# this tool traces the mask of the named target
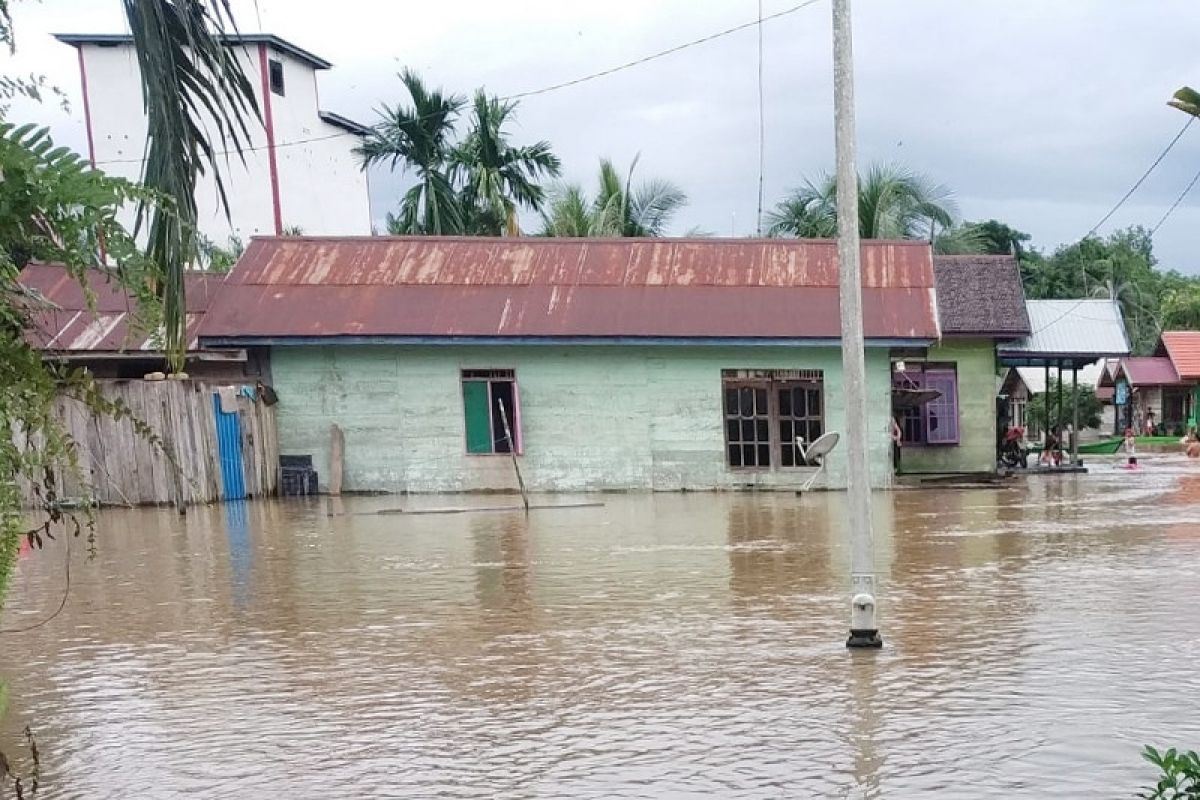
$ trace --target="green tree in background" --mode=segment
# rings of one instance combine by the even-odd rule
[[[506,125],[515,115],[516,103],[489,96],[481,89],[475,94],[468,134],[452,153],[453,171],[463,185],[460,194],[466,232],[477,235],[519,235],[518,208],[538,212],[541,208],[546,193],[538,181],[545,177],[557,177],[560,173],[562,163],[545,140],[526,146],[515,146],[510,143]]]
[[[1064,427],[1073,423],[1074,403],[1077,396],[1079,404],[1079,421],[1081,429],[1100,427],[1101,421],[1101,404],[1097,397],[1093,386],[1080,384],[1077,390],[1073,387],[1071,380],[1068,378],[1063,381],[1062,419]],[[1030,424],[1040,430],[1045,430],[1058,423],[1058,393],[1059,383],[1056,378],[1050,382],[1047,391],[1033,396],[1027,404],[1027,413]]]
[[[467,100],[459,95],[445,95],[441,89],[430,90],[415,72],[405,68],[399,76],[410,98],[411,105],[383,106],[379,111],[381,119],[356,151],[364,166],[383,163],[415,173],[418,182],[401,197],[398,215],[388,214],[389,233],[439,235],[463,233],[464,227],[463,215],[458,196],[449,173],[455,123]]]
[[[865,239],[922,239],[936,241],[938,229],[945,231],[954,227],[957,221],[957,209],[950,190],[924,176],[896,165],[878,164],[870,167],[859,179],[860,236]],[[782,200],[767,216],[768,235],[804,238],[830,238],[836,236],[836,176],[826,174],[817,182],[809,180]]]
[[[975,232],[982,246],[981,253],[995,255],[1007,255],[1011,254],[1021,257],[1026,249],[1026,243],[1031,240],[1031,236],[994,219],[982,222],[967,223],[962,226]]]
[[[1200,330],[1200,280],[1182,281],[1179,285],[1166,289],[1163,293],[1161,303],[1161,321],[1163,330]]]
[[[1200,117],[1200,93],[1190,87],[1185,86],[1176,91],[1171,101],[1168,101],[1168,105],[1178,109],[1194,117]]]
[[[640,157],[635,157],[623,179],[610,159],[601,159],[596,196],[590,199],[578,184],[561,184],[552,188],[542,216],[543,224],[542,235],[564,237],[659,237],[664,235],[675,216],[687,203],[687,195],[675,183],[661,179],[650,179],[635,186],[632,179]]]

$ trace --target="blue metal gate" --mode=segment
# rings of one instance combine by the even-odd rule
[[[222,411],[219,397],[215,392],[212,396],[216,425],[219,455],[223,484],[223,496],[225,500],[240,500],[246,497],[241,441],[240,419],[237,413],[226,413]]]

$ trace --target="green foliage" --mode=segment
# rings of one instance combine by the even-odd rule
[[[1194,117],[1200,116],[1200,93],[1189,87],[1185,86],[1175,92],[1172,100],[1167,104],[1182,111]]]
[[[1032,299],[1053,298],[1105,297],[1113,299],[1121,308],[1135,353],[1144,354],[1152,352],[1161,330],[1173,328],[1200,328],[1200,279],[1183,276],[1174,271],[1158,271],[1150,232],[1140,226],[1114,232],[1105,238],[1092,236],[1070,245],[1059,246],[1049,258],[1033,250],[1024,253],[1020,259],[1026,295]]]
[[[591,200],[578,184],[561,184],[552,188],[547,206],[542,215],[544,236],[571,237],[659,237],[664,235],[672,219],[687,202],[686,194],[674,183],[661,179],[652,179],[634,187],[633,174],[639,159],[635,157],[623,180],[610,160],[601,158],[597,194]]]
[[[1168,289],[1163,292],[1161,303],[1161,322],[1164,330],[1200,330],[1200,281],[1194,279]]]
[[[121,0],[139,64],[147,122],[147,154],[141,182],[171,202],[171,206],[139,202],[135,229],[147,228],[147,253],[160,272],[157,290],[162,301],[167,353],[173,369],[181,369],[186,345],[185,272],[199,257],[195,190],[199,176],[211,171],[222,207],[229,211],[219,165],[230,149],[238,154],[251,143],[247,119],[259,114],[251,83],[242,72],[235,48],[227,47],[218,37],[234,24],[229,0]]]
[[[455,143],[456,123],[467,102],[462,95],[447,95],[440,89],[430,90],[414,71],[406,69],[399,75],[412,104],[380,108],[381,120],[356,151],[364,166],[383,163],[413,171],[418,182],[401,197],[398,214],[387,214],[388,233],[400,235],[519,235],[518,209],[540,210],[546,195],[538,180],[559,175],[561,164],[546,140],[525,146],[512,145],[506,128],[515,116],[517,104],[477,91],[472,101],[467,133]]]
[[[1200,800],[1200,755],[1193,751],[1181,752],[1173,748],[1161,753],[1151,746],[1146,746],[1142,754],[1144,759],[1159,769],[1160,777],[1155,786],[1138,796],[1147,800]]]
[[[230,271],[245,250],[245,245],[242,239],[234,234],[228,237],[224,246],[218,245],[206,236],[200,235],[198,243],[198,249],[199,261],[203,268],[211,272],[226,273]]]
[[[1031,236],[996,220],[991,219],[983,222],[967,223],[962,227],[972,230],[979,238],[983,247],[980,253],[995,255],[1004,255],[1013,254],[1019,257],[1023,255],[1026,248],[1026,243],[1031,240]]]
[[[946,230],[955,226],[957,210],[950,190],[924,176],[897,165],[875,163],[859,179],[859,202],[860,234],[863,239],[936,239],[936,229]],[[837,235],[836,177],[827,173],[818,183],[808,180],[799,188],[794,190],[767,215],[768,235],[804,238],[829,238]]]
[[[1069,379],[1064,379],[1062,389],[1062,420],[1064,428],[1074,422],[1074,399],[1078,397],[1079,409],[1079,424],[1082,429],[1099,427],[1101,423],[1101,405],[1092,386],[1081,383],[1076,391]],[[1034,395],[1029,401],[1027,407],[1027,416],[1031,424],[1040,430],[1044,430],[1058,423],[1058,394],[1059,382],[1052,379],[1046,392]]]

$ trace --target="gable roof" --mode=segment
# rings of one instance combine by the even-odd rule
[[[294,343],[299,339],[377,340],[402,338],[459,340],[470,338],[534,340],[661,339],[839,339],[840,333],[836,242],[824,240],[742,239],[594,239],[448,237],[256,237],[235,268],[200,333],[208,344]],[[931,249],[923,242],[869,242],[862,245],[865,335],[877,340],[930,340],[938,338]]]
[[[31,313],[33,325],[28,334],[31,344],[38,349],[67,354],[79,353],[154,352],[150,334],[138,328],[136,316],[137,304],[120,286],[110,272],[101,269],[89,270],[86,279],[95,301],[94,313],[88,306],[84,290],[62,265],[30,263],[19,275],[20,284],[47,302],[36,304]],[[197,272],[187,274],[185,281],[188,350],[196,349],[196,332],[224,275]]]
[[[1200,380],[1200,331],[1169,331],[1162,333],[1157,352],[1170,358],[1180,377],[1186,380]]]
[[[1119,306],[1111,299],[1067,299],[1063,300],[1028,300],[1026,304],[1032,330],[1030,335],[1019,341],[999,347],[1001,360],[1016,366],[1025,366],[1062,361],[1081,365],[1109,357],[1127,356],[1131,349]]]
[[[225,44],[238,45],[265,44],[290,55],[318,70],[332,68],[332,63],[276,35],[263,33],[222,34],[220,38]],[[58,33],[53,36],[60,42],[74,46],[87,45],[112,46],[133,44],[133,36],[127,33],[109,34]]]
[[[1031,328],[1017,259],[1010,255],[972,255],[954,256],[934,255],[934,266],[940,327],[944,336],[979,335],[1000,338],[1016,338],[1030,334]]]
[[[1180,383],[1180,377],[1175,367],[1170,359],[1165,357],[1132,357],[1121,359],[1116,373],[1117,377],[1123,375],[1131,386],[1157,386],[1172,385]]]

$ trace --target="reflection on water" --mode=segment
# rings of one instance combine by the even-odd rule
[[[885,493],[875,496],[885,649],[877,653],[845,652],[847,565],[845,497],[835,494],[614,495],[600,508],[420,515],[374,514],[401,504],[395,497],[248,503],[194,510],[185,520],[166,510],[104,511],[98,560],[88,564],[77,547],[72,598],[64,614],[44,629],[0,639],[0,673],[11,683],[11,712],[0,728],[0,749],[12,750],[27,721],[40,731],[50,797],[286,796],[523,797],[956,797],[1127,796],[1150,779],[1136,755],[1141,743],[1197,747],[1200,727],[1200,472],[1181,460],[1163,458],[1132,474],[1101,468],[1096,474],[1029,480],[1000,489]],[[60,596],[64,552],[56,545],[21,561],[5,624],[37,620]],[[496,498],[403,498],[405,506],[496,505]]]

